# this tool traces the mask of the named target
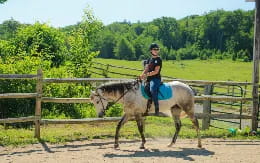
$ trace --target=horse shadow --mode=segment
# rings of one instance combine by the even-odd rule
[[[160,151],[159,149],[146,149],[143,151],[125,150],[121,150],[128,153],[130,152],[130,154],[105,154],[104,157],[112,158],[116,157],[121,158],[128,157],[169,157],[182,158],[183,160],[194,161],[196,161],[190,156],[208,156],[213,155],[216,153],[202,148],[201,149],[195,148],[181,148],[180,147],[181,151],[177,151],[167,150]]]

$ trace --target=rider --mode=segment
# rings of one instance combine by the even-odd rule
[[[149,48],[150,52],[152,56],[149,60],[148,58],[147,64],[144,70],[140,76],[141,79],[144,79],[147,75],[147,83],[149,87],[149,90],[153,100],[155,108],[155,115],[158,116],[159,114],[159,109],[158,94],[159,88],[161,81],[161,76],[160,74],[162,66],[162,61],[160,57],[159,56],[159,49],[160,51],[158,44],[154,43],[152,43]],[[149,108],[148,106],[153,102],[150,100],[152,99],[148,100],[147,109],[147,113]],[[150,101],[150,104],[149,103]]]

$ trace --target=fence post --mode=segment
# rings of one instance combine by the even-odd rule
[[[108,64],[107,64],[105,69],[103,70],[103,74],[105,78],[108,78],[108,74],[110,65]]]
[[[258,115],[257,117],[259,110],[259,97],[258,93],[259,81],[259,68],[260,50],[260,1],[258,0],[256,0],[255,3],[255,15],[254,36],[254,40],[253,59],[253,69],[252,82],[253,86],[252,95],[253,99],[252,118],[252,122],[251,126],[252,131],[257,131],[258,125]]]
[[[41,112],[41,108],[42,94],[42,90],[43,74],[42,69],[38,69],[37,74],[36,91],[37,95],[36,99],[35,114],[35,137],[39,139],[40,139],[40,128]]]
[[[203,113],[206,114],[210,114],[211,112],[211,101],[209,100],[204,100],[203,103]],[[204,117],[202,120],[202,130],[204,130],[209,129],[210,123],[210,118],[208,117]],[[204,95],[211,95],[213,91],[213,85],[205,85],[204,90]]]

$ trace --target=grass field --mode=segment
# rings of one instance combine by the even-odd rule
[[[197,80],[226,81],[240,81],[244,82],[246,81],[250,82],[252,77],[253,66],[253,62],[236,62],[229,60],[186,60],[182,61],[163,61],[162,75],[169,76],[181,79]],[[141,61],[128,61],[124,60],[106,59],[100,59],[96,58],[95,61],[97,62],[114,65],[122,66],[139,69],[143,69]],[[136,71],[119,69],[120,68],[112,68],[108,70],[119,72],[129,73],[132,74],[137,75],[141,72]],[[117,75],[109,74],[109,76],[114,77],[120,77]]]

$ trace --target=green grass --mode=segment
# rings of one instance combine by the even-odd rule
[[[169,76],[182,79],[195,80],[200,80],[223,81],[239,81],[243,82],[247,81],[251,82],[253,67],[253,62],[242,62],[227,60],[185,60],[183,61],[163,61],[162,75]],[[96,58],[95,61],[97,62],[114,65],[129,67],[138,69],[142,69],[141,61],[130,61],[122,60],[108,59],[104,59]],[[120,68],[112,68],[109,70],[113,71],[131,74],[137,75],[141,72],[136,71],[119,69]],[[121,77],[118,75],[108,74],[111,77]]]
[[[88,124],[66,125],[47,125],[41,127],[41,141],[51,143],[64,143],[69,141],[82,140],[98,139],[113,138],[114,136],[117,123],[113,122],[111,123]],[[11,129],[13,128],[6,129],[2,126],[0,126],[0,146],[18,146],[36,143],[40,142],[34,137],[34,129]],[[145,132],[145,136],[148,138],[167,138],[171,139],[175,131],[175,127],[171,118],[147,117],[146,121]],[[260,139],[260,136],[254,136],[256,137],[249,136],[243,132],[237,135],[233,135],[227,130],[212,128],[208,129],[210,130],[201,131],[202,138],[219,138],[246,139]],[[120,133],[120,138],[133,139],[140,139],[139,133],[134,121],[130,121],[124,125]],[[183,126],[179,135],[179,138],[197,138],[196,132],[193,128],[192,124],[190,120],[185,118],[182,121]]]

